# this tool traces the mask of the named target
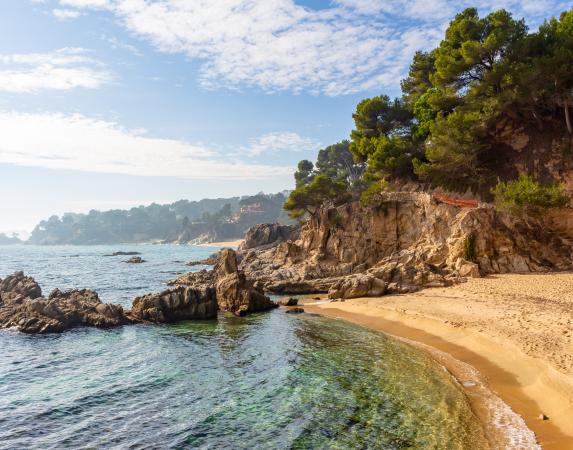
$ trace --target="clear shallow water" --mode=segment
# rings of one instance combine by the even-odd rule
[[[421,352],[380,334],[343,322],[310,315],[289,315],[280,310],[243,318],[221,315],[218,320],[159,326],[129,326],[111,330],[78,329],[58,335],[27,336],[12,332],[0,332],[0,449],[43,448],[216,448],[251,449],[287,448],[474,449],[484,448],[480,428],[457,384],[438,366]],[[185,269],[172,261],[193,259],[210,253],[212,249],[170,246],[134,246],[150,264],[120,265],[98,255],[112,251],[134,249],[126,247],[20,247],[17,253],[0,246],[0,277],[20,268],[35,276],[45,287],[96,287],[104,300],[129,304],[134,294],[161,289],[173,271]]]

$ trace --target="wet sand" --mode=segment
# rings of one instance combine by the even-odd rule
[[[487,397],[487,392],[493,392],[523,418],[543,448],[552,450],[573,449],[573,273],[536,275],[502,275],[478,279],[470,279],[467,283],[447,288],[432,288],[414,294],[398,295],[305,305],[306,311],[343,319],[402,338],[431,352],[462,384],[479,418],[486,424],[495,420],[495,412],[488,407],[495,399]],[[550,420],[540,420],[540,414],[546,415]],[[473,367],[480,373],[470,373]]]

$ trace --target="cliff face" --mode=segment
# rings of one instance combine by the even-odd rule
[[[383,202],[376,208],[364,208],[355,203],[322,210],[303,226],[298,240],[281,243],[272,249],[246,252],[240,266],[249,278],[257,280],[268,290],[278,292],[328,291],[334,297],[365,295],[378,295],[385,292],[402,292],[426,286],[445,285],[460,281],[461,277],[493,273],[563,270],[571,268],[572,248],[568,241],[545,229],[541,224],[517,219],[486,206],[470,209],[466,209],[438,202],[430,194],[417,192],[396,192],[384,194]]]

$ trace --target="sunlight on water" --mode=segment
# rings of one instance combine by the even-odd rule
[[[59,335],[27,336],[8,331],[0,332],[0,449],[24,448],[286,448],[475,449],[484,448],[480,427],[456,383],[436,364],[419,351],[380,334],[344,322],[310,315],[293,316],[277,310],[244,318],[221,315],[218,321],[188,322],[165,326],[130,326],[112,330],[78,329]],[[181,252],[208,254],[211,249],[149,247],[156,255],[144,249],[144,259],[155,261],[151,264],[110,269],[109,258],[101,257],[101,247],[68,248],[68,253],[81,254],[69,265],[67,256],[36,248],[22,250],[19,258],[26,259],[35,276],[45,284],[94,287],[101,279],[106,287],[105,300],[117,301],[141,289],[156,290],[171,277],[167,272],[182,269],[173,259],[202,257]],[[0,276],[15,270],[3,257]],[[45,261],[35,265],[33,259]]]

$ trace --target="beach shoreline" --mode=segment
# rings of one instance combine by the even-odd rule
[[[196,246],[201,247],[217,247],[232,248],[234,249],[238,248],[241,243],[244,242],[244,239],[234,239],[236,240],[222,241],[215,242],[200,244],[196,244]]]
[[[493,392],[525,421],[528,428],[533,431],[543,449],[560,450],[573,448],[573,424],[569,416],[573,406],[573,365],[571,361],[571,320],[573,301],[573,273],[537,275],[503,275],[479,279],[471,279],[466,283],[447,288],[433,288],[411,294],[347,300],[343,302],[304,303],[305,311],[348,321],[391,335],[427,351],[459,381],[479,419],[486,425],[496,419],[487,403],[495,400],[486,396],[486,392]],[[540,414],[547,416],[550,420],[541,420]],[[478,372],[469,375],[472,367]]]

